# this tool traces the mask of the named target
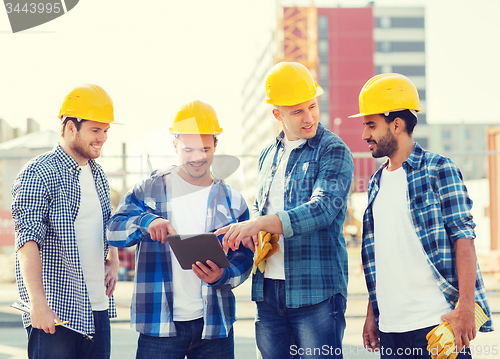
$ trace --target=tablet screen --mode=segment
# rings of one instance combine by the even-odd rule
[[[206,263],[207,260],[210,260],[216,264],[221,268],[229,268],[229,262],[223,250],[217,237],[214,233],[205,233],[203,234],[168,235],[167,240],[179,263],[184,270],[192,269],[192,265],[198,261],[202,262],[209,267]]]

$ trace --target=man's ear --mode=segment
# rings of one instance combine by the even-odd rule
[[[174,148],[176,153],[178,154],[177,145],[177,140],[178,139],[174,138],[173,143]]]
[[[393,122],[395,135],[396,134],[399,134],[404,131],[404,122],[401,118],[397,117],[396,117]]]
[[[282,121],[281,116],[281,114],[279,110],[275,108],[273,108],[272,112],[276,120],[281,121]]]
[[[77,129],[73,121],[70,120],[66,122],[65,134],[66,133],[70,133],[68,134],[74,135],[77,131]]]

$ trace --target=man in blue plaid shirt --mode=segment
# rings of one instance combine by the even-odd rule
[[[136,358],[142,359],[161,358],[167,359],[202,358],[233,359],[234,355],[233,324],[235,320],[235,300],[232,290],[248,278],[252,264],[252,254],[249,248],[228,251],[229,268],[219,268],[213,261],[207,261],[207,266],[200,262],[192,265],[192,270],[183,270],[168,244],[167,234],[191,234],[212,232],[223,226],[248,219],[249,212],[243,197],[219,179],[213,177],[210,169],[217,144],[216,136],[222,132],[214,108],[200,101],[192,101],[178,111],[170,132],[175,135],[174,146],[180,162],[179,166],[153,172],[150,177],[140,182],[124,197],[110,222],[108,236],[111,245],[122,247],[136,245],[136,268],[133,299],[131,309],[131,326],[140,333]]]
[[[74,358],[105,359],[110,357],[110,318],[115,317],[116,313],[112,295],[116,284],[119,262],[117,248],[110,249],[106,237],[106,229],[111,213],[109,186],[102,168],[95,162],[107,137],[109,126],[114,121],[112,100],[100,86],[86,84],[75,88],[65,98],[59,116],[62,121],[61,143],[52,150],[29,161],[20,172],[13,185],[12,215],[15,223],[16,255],[16,277],[21,300],[31,307],[31,313],[22,315],[28,334],[28,357],[58,359]],[[54,326],[62,321],[70,321],[64,326]],[[93,336],[93,340],[89,340],[87,335]]]
[[[258,348],[264,359],[288,358],[292,355],[312,357],[342,357],[342,342],[345,325],[344,311],[346,307],[347,289],[347,254],[343,228],[348,197],[353,175],[353,162],[350,150],[338,136],[327,130],[319,122],[319,111],[317,97],[324,92],[304,65],[293,62],[282,62],[274,66],[268,74],[266,81],[267,103],[274,105],[273,115],[282,125],[283,129],[274,142],[264,149],[259,159],[259,186],[250,221],[229,226],[216,233],[226,233],[224,239],[225,245],[234,249],[242,243],[253,243],[261,230],[280,235],[278,252],[266,260],[264,273],[257,271],[253,277],[252,298],[257,304],[256,329],[256,339]]]
[[[472,205],[459,170],[451,160],[443,156],[423,150],[412,138],[420,107],[417,89],[409,79],[399,74],[382,74],[374,77],[365,84],[359,98],[360,113],[349,117],[364,117],[364,130],[362,136],[375,158],[387,156],[387,160],[371,178],[368,187],[368,206],[364,214],[362,256],[369,297],[368,311],[363,331],[364,346],[370,351],[379,349],[383,358],[436,358],[437,353],[427,350],[427,334],[442,322],[449,322],[458,351],[476,337],[475,314],[475,301],[491,319],[481,274],[476,258],[474,243],[474,225],[470,212]],[[481,331],[492,331],[492,324],[490,319],[481,326]],[[464,349],[457,358],[471,357],[469,351]]]

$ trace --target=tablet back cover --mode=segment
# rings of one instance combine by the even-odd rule
[[[170,246],[181,266],[184,270],[192,269],[192,265],[198,261],[202,262],[209,267],[206,263],[207,260],[210,260],[216,264],[221,268],[228,268],[229,264],[228,260],[215,234],[211,233],[207,233],[205,234],[168,235],[167,239]]]

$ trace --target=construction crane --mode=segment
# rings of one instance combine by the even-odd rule
[[[277,24],[275,33],[276,47],[275,62],[288,61],[300,62],[309,69],[315,79],[317,79],[319,61],[318,50],[318,40],[317,9],[311,0],[309,7],[284,7],[280,0],[276,0],[277,16]]]

